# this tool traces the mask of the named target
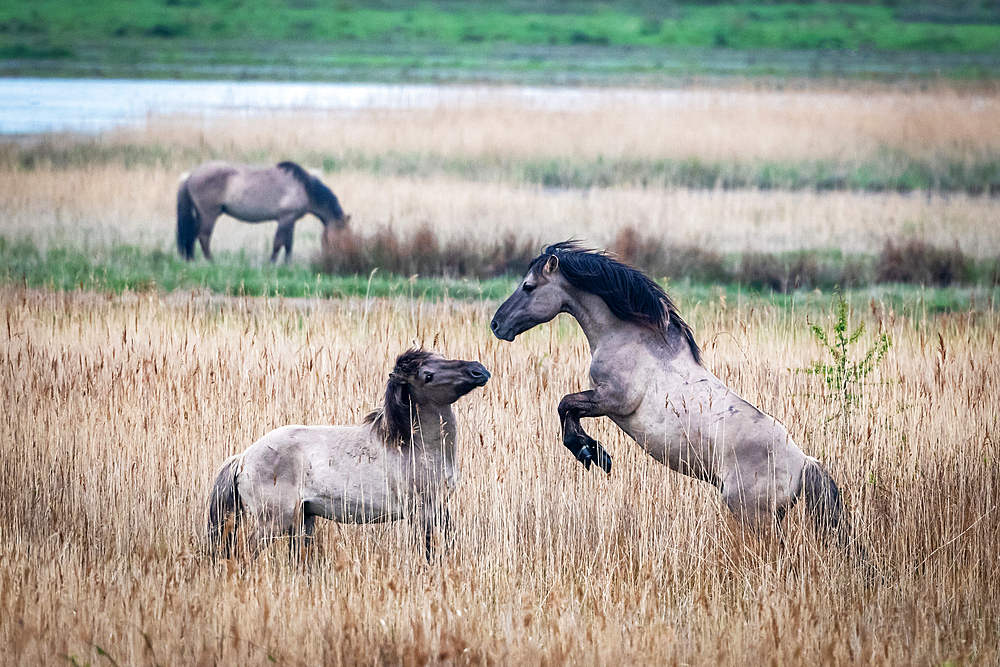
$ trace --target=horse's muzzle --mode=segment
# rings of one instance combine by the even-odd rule
[[[516,334],[512,328],[508,327],[503,327],[495,316],[491,323],[491,331],[498,339],[510,342],[514,341]]]
[[[477,362],[473,362],[468,369],[471,379],[475,386],[480,387],[485,385],[491,377],[490,372],[481,364]]]

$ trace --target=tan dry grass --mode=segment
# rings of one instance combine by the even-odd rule
[[[211,118],[153,117],[145,128],[107,133],[102,140],[103,145],[132,144],[182,147],[192,152],[221,155],[259,151],[279,156],[309,152],[336,155],[351,151],[377,155],[393,152],[438,154],[449,157],[542,159],[699,158],[705,160],[850,161],[878,159],[887,151],[922,160],[1000,152],[1000,91],[961,93],[942,87],[929,92],[904,92],[896,90],[810,91],[682,90],[659,91],[581,90],[579,102],[566,109],[550,109],[543,94],[526,102],[513,91],[498,89],[471,89],[465,102],[428,109],[373,110],[276,114],[271,118]]]
[[[32,234],[38,243],[132,243],[145,246],[173,247],[177,177],[204,159],[253,157],[264,164],[299,156],[431,154],[476,162],[479,177],[488,178],[488,166],[495,160],[561,160],[695,158],[703,160],[779,160],[892,161],[903,155],[922,160],[963,161],[1000,152],[1000,90],[961,93],[942,87],[925,93],[875,87],[843,91],[819,90],[783,92],[746,90],[580,91],[580,104],[569,110],[547,110],[544,93],[526,104],[516,89],[473,88],[456,104],[429,109],[367,110],[348,113],[292,113],[265,118],[215,117],[153,117],[145,127],[104,133],[95,141],[103,148],[147,146],[164,160],[158,168],[128,163],[131,147],[112,162],[53,170],[41,162],[33,172],[24,172],[6,161],[0,171],[0,235]],[[487,241],[510,233],[535,236],[540,243],[574,236],[604,246],[625,226],[717,252],[835,247],[850,253],[875,251],[888,238],[911,237],[983,258],[1000,253],[1000,214],[995,199],[959,196],[945,198],[889,194],[688,191],[619,187],[586,191],[556,191],[504,182],[468,182],[459,177],[412,178],[343,172],[326,176],[361,230],[388,223],[404,234],[428,223],[445,237],[473,233]],[[267,254],[275,225],[243,225],[224,217],[214,235],[216,248]],[[300,224],[295,245],[300,258],[319,252],[319,226],[310,219]],[[91,140],[61,134],[43,140],[59,149]]]
[[[194,295],[106,297],[0,289],[0,372],[2,383],[0,506],[0,657],[5,664],[101,663],[98,647],[119,664],[173,663],[401,664],[930,664],[997,661],[1000,632],[995,539],[998,529],[1000,354],[996,312],[935,317],[856,304],[871,330],[884,325],[897,341],[845,436],[828,425],[833,409],[815,378],[793,372],[820,354],[807,332],[806,313],[719,302],[681,305],[704,346],[707,365],[739,391],[783,420],[807,452],[824,457],[846,490],[856,520],[887,580],[870,591],[837,551],[819,546],[794,511],[785,549],[763,547],[726,519],[712,490],[653,464],[604,419],[588,425],[617,458],[613,477],[585,473],[561,447],[554,407],[562,395],[584,385],[589,354],[575,323],[560,319],[505,345],[489,335],[490,304],[216,299]],[[415,338],[455,357],[479,359],[495,374],[491,384],[459,403],[463,482],[453,501],[458,529],[457,549],[429,568],[398,525],[373,528],[323,526],[323,554],[304,572],[286,566],[280,548],[245,570],[204,558],[199,537],[205,498],[218,463],[273,427],[287,423],[356,422],[376,401],[393,358]]]
[[[405,236],[427,224],[443,238],[470,237],[488,242],[512,235],[545,243],[573,237],[606,247],[622,228],[632,226],[646,235],[723,252],[838,249],[848,253],[876,253],[887,239],[918,239],[938,247],[959,246],[964,253],[980,258],[1000,255],[1000,209],[995,198],[960,195],[942,196],[886,194],[614,188],[585,191],[559,191],[500,183],[474,183],[451,177],[428,178],[380,177],[359,173],[338,173],[325,178],[352,217],[352,227],[364,234],[386,224]],[[98,246],[125,243],[174,251],[177,174],[167,168],[107,166],[78,169],[0,172],[0,235],[10,239],[30,235],[39,245]],[[246,250],[251,257],[269,255],[276,223],[250,225],[222,216],[213,236],[214,250]],[[297,225],[295,252],[300,261],[319,252],[321,225],[310,216]]]

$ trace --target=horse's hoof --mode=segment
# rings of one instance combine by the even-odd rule
[[[595,460],[597,464],[606,474],[610,475],[612,467],[612,460],[609,454],[601,448]]]

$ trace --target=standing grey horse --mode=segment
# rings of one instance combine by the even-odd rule
[[[580,323],[591,348],[590,390],[564,396],[558,407],[565,445],[588,469],[593,462],[610,474],[611,458],[602,446],[582,430],[580,418],[607,416],[658,461],[679,472],[707,482],[718,488],[726,505],[748,526],[758,531],[781,519],[801,496],[820,531],[834,529],[845,544],[849,534],[839,491],[830,474],[817,459],[803,454],[780,423],[741,398],[701,364],[700,353],[691,330],[661,287],[642,273],[599,252],[584,249],[572,241],[548,246],[529,266],[528,273],[512,295],[498,308],[490,327],[500,340],[512,341],[519,334],[562,313],[569,313]]]
[[[217,218],[223,213],[250,223],[278,220],[270,261],[275,262],[283,246],[285,250],[285,262],[290,262],[294,228],[297,220],[309,212],[318,217],[326,229],[331,224],[342,230],[349,221],[333,192],[318,179],[294,162],[282,162],[272,168],[259,168],[222,162],[208,162],[196,168],[180,185],[177,197],[177,243],[180,254],[189,261],[194,258],[195,240],[199,241],[206,259],[211,260],[210,241]]]
[[[239,538],[239,522],[250,520],[246,536],[249,552],[256,553],[274,537],[291,535],[295,546],[311,545],[317,516],[343,523],[394,522],[413,512],[423,530],[428,559],[436,529],[447,529],[447,510],[443,501],[457,483],[456,426],[452,403],[488,381],[491,375],[479,362],[450,360],[421,349],[411,349],[398,357],[386,387],[384,407],[368,415],[363,426],[285,426],[269,432],[243,452],[227,459],[220,468],[208,506],[208,537],[214,550],[232,554]]]

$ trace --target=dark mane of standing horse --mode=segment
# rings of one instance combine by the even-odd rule
[[[625,321],[652,328],[665,333],[673,326],[688,345],[696,362],[701,363],[700,350],[688,325],[680,316],[672,300],[656,282],[641,272],[608,256],[602,252],[584,248],[574,241],[564,241],[546,247],[541,255],[533,260],[529,266],[529,271],[538,273],[551,255],[559,259],[559,270],[574,287],[601,296],[615,316]]]
[[[302,184],[311,201],[326,208],[339,219],[343,217],[343,211],[336,196],[324,183],[309,173],[297,163],[289,161],[282,161],[275,166],[291,175]]]
[[[399,356],[387,384],[383,407],[368,414],[363,422],[372,424],[385,442],[406,445],[410,444],[415,413],[412,408],[408,382],[415,377],[422,364],[431,356],[432,352],[419,348],[412,348]]]

